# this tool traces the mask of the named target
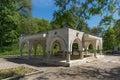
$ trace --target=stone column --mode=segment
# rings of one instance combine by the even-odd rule
[[[29,41],[27,42],[28,54],[28,58],[32,57],[31,56],[31,51],[32,47]]]
[[[19,43],[19,47],[20,57],[24,56],[22,54],[22,50],[23,48],[22,43]]]
[[[85,53],[87,56],[88,52],[88,47],[86,47],[85,49]]]
[[[71,53],[69,52],[67,52],[66,56],[67,54],[67,57],[66,62],[70,62],[70,57]]]
[[[49,61],[50,57],[50,51],[47,51],[47,58]]]
[[[28,53],[28,58],[32,57],[31,56],[31,50],[29,48]]]
[[[46,49],[45,51],[46,47],[44,45],[43,48],[43,57],[46,56]]]
[[[97,53],[95,48],[94,53],[94,57],[96,58],[97,57]]]
[[[74,55],[74,51],[72,49],[72,55]]]
[[[82,51],[79,51],[79,55],[80,59],[83,59],[83,55]]]
[[[65,58],[65,54],[66,54],[64,50],[62,53],[63,58]]]
[[[22,54],[22,49],[20,47],[20,57],[24,56]]]
[[[34,44],[34,55],[36,58],[36,56],[37,44]]]
[[[102,50],[100,50],[100,55],[102,55]]]

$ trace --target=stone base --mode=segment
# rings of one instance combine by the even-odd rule
[[[45,59],[44,58],[43,63],[45,63],[49,65],[62,66],[69,67],[82,65],[82,64],[91,62],[104,57],[104,55],[97,55],[97,58],[93,57],[93,56],[82,59],[72,60],[69,61],[71,62],[66,62],[66,60],[61,61],[53,60],[47,60]]]

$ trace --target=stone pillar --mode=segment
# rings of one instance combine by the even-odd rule
[[[66,54],[64,50],[62,53],[63,58],[65,58],[65,54]]]
[[[102,50],[100,50],[100,55],[102,55]]]
[[[43,48],[43,57],[46,56],[46,49],[45,51],[46,47],[44,45]]]
[[[67,52],[66,56],[67,54],[66,58],[67,56],[66,62],[70,62],[70,57],[71,53],[69,52]]]
[[[83,55],[82,51],[79,51],[79,55],[80,59],[83,59]]]
[[[28,54],[28,58],[32,57],[31,56],[31,51],[32,47],[29,41],[27,42]]]
[[[36,57],[37,45],[38,44],[34,44],[34,56]]]
[[[32,57],[31,56],[31,49],[28,49],[28,58]]]
[[[22,54],[22,52],[23,47],[22,43],[19,43],[19,47],[20,57],[24,56]]]
[[[22,49],[20,47],[20,57],[24,56],[22,54]]]
[[[74,55],[74,51],[72,49],[72,55]]]
[[[88,54],[88,50],[87,49],[85,53],[86,53],[87,56]]]
[[[50,57],[50,51],[47,51],[47,58],[49,61]]]
[[[54,54],[54,52],[53,51],[49,51],[51,52],[49,53],[52,58]]]
[[[97,53],[95,48],[94,53],[94,57],[96,58],[97,57]]]
[[[86,47],[85,49],[85,53],[87,56],[88,52],[88,47]]]

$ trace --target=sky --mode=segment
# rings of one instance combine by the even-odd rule
[[[55,5],[54,4],[54,0],[32,0],[33,8],[32,12],[32,16],[36,18],[45,19],[51,21],[52,20],[54,11],[57,9]],[[91,17],[91,18],[88,22],[88,26],[92,28],[93,27],[98,25],[101,19],[101,16],[96,15],[96,16]],[[116,19],[120,19],[120,16],[119,18],[117,14],[115,14],[114,17]]]

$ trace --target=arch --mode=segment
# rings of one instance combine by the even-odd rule
[[[78,45],[78,50],[81,51],[82,51],[82,47],[83,48],[81,40],[77,37],[78,38],[74,38],[71,42],[70,47],[70,51],[72,51],[72,47],[74,43],[77,43]]]
[[[27,55],[28,47],[28,45],[26,41],[22,42],[19,43],[20,56],[24,56],[22,55],[25,54],[24,52],[26,52]],[[24,49],[24,47],[25,47],[25,48]],[[26,51],[24,51],[24,50],[25,50]]]
[[[94,47],[94,45],[90,43],[88,46],[88,52],[92,53],[91,52],[93,53]]]
[[[61,52],[65,49],[62,49],[62,46],[60,42],[56,40],[52,45],[51,50],[53,55],[54,53],[54,55],[57,54],[59,52]]]
[[[51,52],[51,48],[52,49],[54,44],[56,43],[60,45],[61,49],[61,50],[65,51],[65,42],[63,41],[64,40],[58,37],[55,38],[54,37],[50,43],[49,49]]]

